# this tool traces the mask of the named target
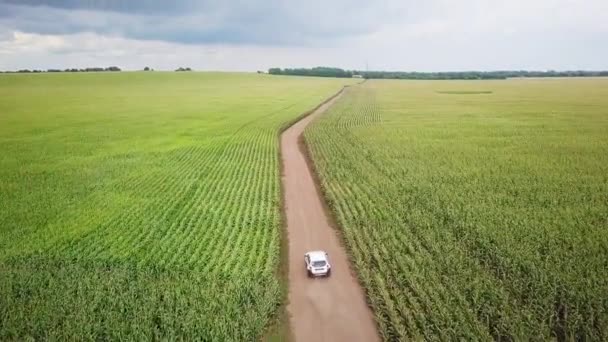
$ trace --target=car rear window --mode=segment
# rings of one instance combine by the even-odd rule
[[[326,265],[326,262],[322,260],[320,261],[315,261],[311,264],[315,267],[322,267]]]

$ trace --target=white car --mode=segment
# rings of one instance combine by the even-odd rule
[[[322,276],[330,276],[331,272],[331,266],[329,262],[328,255],[325,251],[310,251],[305,254],[305,262],[308,274],[309,277]]]

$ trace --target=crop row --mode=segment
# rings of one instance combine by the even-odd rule
[[[345,80],[276,78],[263,75],[196,73],[175,75],[170,73],[127,73],[123,74],[51,75],[10,75],[0,79],[0,107],[4,108],[0,133],[2,168],[0,172],[0,309],[0,340],[173,340],[246,341],[259,340],[272,320],[284,296],[277,270],[280,262],[279,157],[278,134],[281,128],[337,90]]]
[[[591,137],[595,151],[580,150],[575,156],[563,152],[578,147],[567,140],[548,158],[546,150],[539,149],[537,141],[547,145],[547,131],[536,129],[532,135],[511,137],[512,123],[531,121],[529,129],[534,130],[538,123],[551,126],[576,140],[579,132],[544,118],[527,118],[530,108],[515,110],[509,119],[487,128],[487,122],[470,115],[470,98],[442,98],[429,87],[430,83],[369,82],[353,88],[322,118],[306,131],[305,136],[321,179],[324,193],[338,221],[351,256],[375,314],[382,336],[387,340],[522,339],[607,339],[608,305],[604,294],[608,292],[608,282],[604,272],[608,267],[606,223],[606,186],[597,160],[608,147],[605,137],[597,134]],[[514,111],[505,105],[513,97],[521,96],[513,85],[506,83],[504,92],[514,92],[497,99],[477,98],[481,118],[484,111]],[[601,111],[582,124],[592,131],[602,115]],[[533,100],[544,104],[543,89],[525,89],[538,97]],[[572,174],[572,157],[579,161],[578,174]],[[581,101],[567,92],[561,100]],[[494,149],[497,144],[512,149]]]

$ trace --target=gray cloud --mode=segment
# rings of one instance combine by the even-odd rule
[[[188,1],[142,0],[133,1],[115,0],[42,0],[4,0],[0,2],[7,4],[31,6],[39,6],[53,8],[74,10],[110,11],[123,13],[154,14],[182,13],[187,11],[196,10],[204,10],[207,4],[213,3],[210,1],[203,2],[197,1]]]
[[[384,6],[375,6],[370,1],[333,1],[313,0],[306,2],[291,2],[276,0],[262,2],[249,0],[232,3],[224,1],[160,1],[156,0],[138,1],[78,1],[74,0],[16,1],[0,1],[0,23],[27,32],[54,34],[89,32],[118,35],[136,39],[161,40],[191,44],[202,43],[249,43],[265,45],[317,45],[345,38],[371,33],[393,20],[403,20],[404,15],[395,16]]]
[[[0,0],[0,68],[38,67],[37,60],[56,66],[111,63],[123,66],[138,66],[144,56],[147,64],[168,68],[186,64],[199,69],[253,70],[273,66],[297,66],[334,65],[349,68],[364,68],[367,61],[372,68],[409,70],[526,69],[608,69],[608,45],[604,42],[608,36],[608,1],[604,0],[460,0],[430,0],[422,2],[411,0],[309,0],[305,2],[284,0],[177,0],[173,1],[161,0]]]

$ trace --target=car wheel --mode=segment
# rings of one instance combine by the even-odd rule
[[[307,271],[307,274],[310,279],[311,277],[312,279],[313,275],[311,271]]]
[[[331,270],[330,268],[327,272],[326,276],[329,277],[331,274]]]

